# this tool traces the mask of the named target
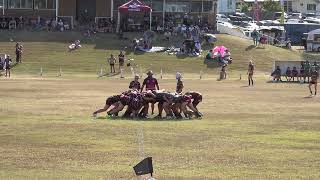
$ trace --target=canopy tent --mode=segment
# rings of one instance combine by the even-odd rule
[[[308,34],[307,40],[310,41],[314,41],[315,39],[315,35],[320,35],[320,29],[315,29],[317,30],[310,31]]]
[[[119,7],[118,8],[118,17],[117,28],[117,32],[119,32],[120,24],[120,13],[135,12],[141,12],[150,13],[150,31],[151,29],[152,13],[152,9],[148,6],[144,4],[138,0],[132,0],[124,4]]]
[[[212,50],[212,57],[214,58],[218,56],[219,54],[223,59],[225,56],[227,48],[224,46],[217,46],[213,49]]]

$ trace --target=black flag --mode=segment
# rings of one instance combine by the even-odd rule
[[[139,176],[147,174],[151,174],[152,177],[153,171],[152,157],[147,157],[149,158],[146,158],[140,162],[135,166],[133,168],[137,176]]]

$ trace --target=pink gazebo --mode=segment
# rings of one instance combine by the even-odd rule
[[[132,0],[124,4],[119,7],[118,8],[118,16],[117,27],[117,31],[119,31],[120,25],[120,13],[135,12],[139,12],[150,13],[150,30],[151,30],[152,12],[152,8],[144,4],[138,0]]]

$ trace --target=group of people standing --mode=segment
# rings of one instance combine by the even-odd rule
[[[11,55],[5,55],[4,57],[0,57],[0,69],[6,70],[5,71],[5,77],[11,77],[12,60],[10,56]],[[15,46],[16,60],[17,65],[18,63],[22,63],[22,56],[23,50],[23,46],[22,44],[17,42]]]
[[[119,71],[121,74],[121,78],[123,78],[122,74],[123,74],[125,59],[125,55],[124,55],[123,51],[120,51],[120,54],[118,56],[119,67]],[[114,55],[112,53],[109,58],[107,60],[108,64],[109,62],[110,68],[110,72],[111,74],[116,73],[115,69],[115,65],[117,61]]]
[[[160,88],[157,79],[153,77],[153,72],[148,70],[148,76],[143,82],[142,86],[140,85],[139,80],[140,76],[136,75],[134,80],[129,85],[129,90],[117,95],[111,96],[107,98],[105,106],[101,109],[98,110],[93,113],[93,117],[96,117],[98,113],[106,112],[111,117],[115,117],[119,115],[119,112],[123,110],[126,105],[128,107],[122,117],[129,118],[148,118],[149,108],[151,103],[151,114],[154,115],[154,105],[158,102],[158,110],[159,114],[155,118],[161,119],[163,111],[165,111],[167,119],[172,119],[174,118],[179,119],[183,118],[182,113],[187,118],[191,118],[194,116],[198,118],[202,117],[202,115],[197,108],[197,105],[202,101],[202,97],[201,93],[192,91],[182,94],[183,88],[182,76],[177,76],[177,85],[176,92],[172,93],[164,90],[160,90]]]

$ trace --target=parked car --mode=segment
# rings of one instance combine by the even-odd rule
[[[282,14],[282,12],[275,12],[274,15],[274,20],[280,19]],[[284,18],[287,19],[288,17],[287,13],[285,11],[284,13]]]
[[[302,14],[300,13],[290,13],[288,17],[290,19],[302,19]]]
[[[230,22],[231,21],[230,18],[229,19],[226,15],[222,14],[217,14],[217,21],[226,22]]]

